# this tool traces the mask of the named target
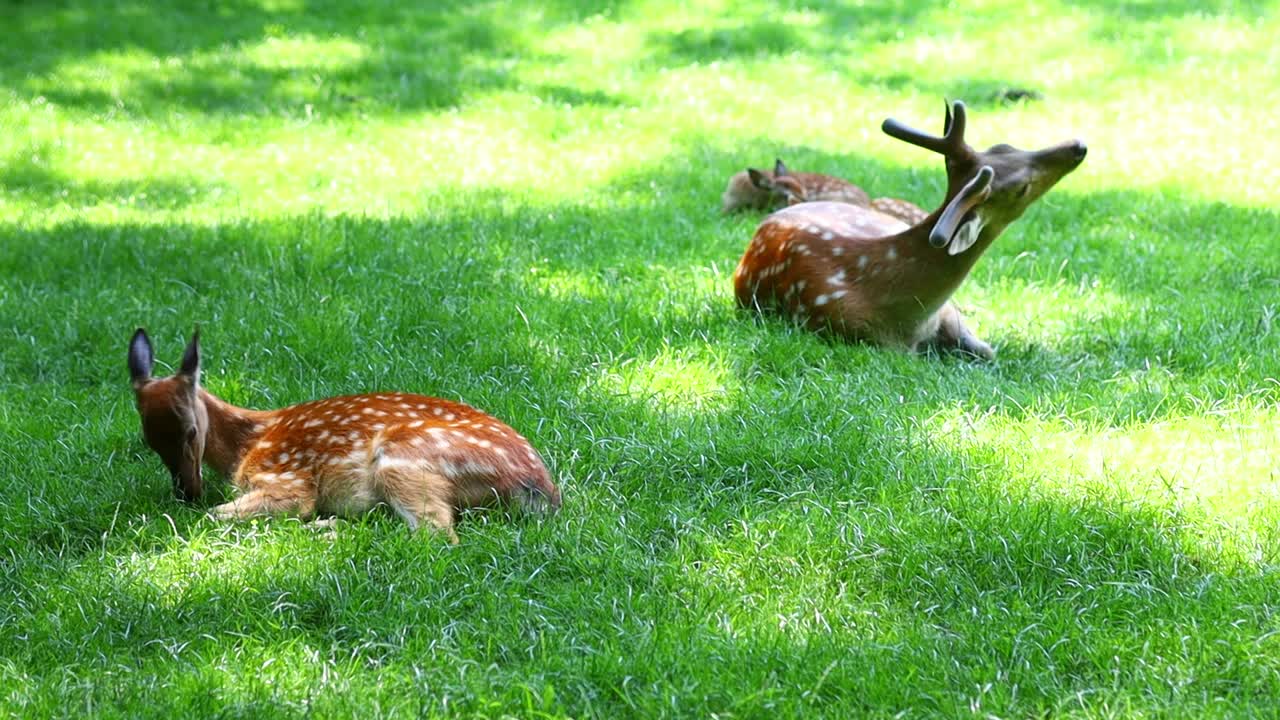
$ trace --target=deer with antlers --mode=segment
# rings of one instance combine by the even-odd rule
[[[453,526],[456,509],[503,503],[533,510],[555,510],[562,499],[537,451],[515,430],[493,417],[461,403],[398,392],[333,397],[269,411],[246,410],[223,401],[201,388],[199,331],[188,344],[176,375],[153,379],[154,355],[147,332],[138,328],[129,344],[128,363],[145,441],[169,469],[178,499],[194,501],[203,495],[202,464],[207,463],[230,480],[241,493],[236,499],[212,509],[220,520],[267,514],[290,514],[308,518],[318,513],[352,516],[386,503],[414,529],[425,523],[443,532],[452,543],[458,542]]]
[[[1036,151],[1022,151],[1004,143],[979,152],[965,143],[966,107],[958,101],[947,109],[943,137],[929,135],[888,119],[882,128],[888,135],[944,156],[948,184],[946,196],[938,209],[912,224],[870,209],[844,203],[812,202],[793,205],[768,216],[758,227],[734,274],[736,300],[741,307],[786,314],[812,330],[829,330],[844,337],[913,351],[926,344],[955,349],[989,360],[995,352],[967,328],[956,306],[948,300],[978,259],[1007,226],[1086,157],[1085,144],[1077,139]]]

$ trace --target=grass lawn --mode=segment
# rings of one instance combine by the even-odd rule
[[[0,717],[207,717],[1212,717],[1280,714],[1280,120],[1280,4],[1215,1],[893,2],[604,0],[417,3],[394,0],[279,0],[171,3],[0,0]],[[504,418],[542,450],[564,492],[563,512],[544,521],[471,513],[456,548],[383,512],[341,524],[334,538],[290,519],[220,525],[203,510],[229,493],[218,481],[203,507],[176,503],[163,465],[142,444],[124,357],[134,327],[148,327],[162,362],[175,363],[194,324],[202,326],[206,387],[235,404],[270,408],[334,394],[395,389],[461,399]],[[730,274],[761,215],[719,216],[719,194],[731,172],[782,157],[795,169],[842,174],[871,191],[934,206],[945,188],[940,159],[880,133],[885,116],[939,133],[944,96],[968,101],[970,142],[1038,147],[1079,135],[1090,143],[1089,159],[1002,236],[955,297],[999,357],[992,365],[843,344],[735,311]],[[997,99],[1002,88],[1032,88],[1042,99],[1010,104]]]

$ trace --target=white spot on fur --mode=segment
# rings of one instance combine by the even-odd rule
[[[417,428],[422,426],[426,422],[422,420],[417,420],[408,424],[408,428]]]
[[[841,284],[845,281],[846,275],[845,270],[841,269],[836,273],[832,275],[828,278],[828,283],[835,285]]]
[[[290,458],[290,454],[281,452],[276,459],[278,463],[282,464],[286,463]]]
[[[323,421],[319,419],[313,419],[307,421],[302,427],[307,428],[317,427],[323,424]]]
[[[895,245],[890,245],[887,249],[885,255],[886,259],[890,260],[894,260],[899,256]]]
[[[865,255],[858,256],[857,265],[859,269],[865,269],[869,262],[869,258]]]
[[[839,290],[831,294],[831,299],[838,299],[848,294],[848,290]]]
[[[826,304],[829,300],[829,295],[823,294],[816,297],[812,303],[816,306],[822,306]]]
[[[387,456],[383,456],[378,462],[379,468],[418,468],[422,465],[418,460],[399,458]]]
[[[822,233],[821,238],[825,241],[829,241],[834,238],[834,234],[830,231],[826,231]]]

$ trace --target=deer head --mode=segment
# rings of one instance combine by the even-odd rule
[[[943,137],[932,136],[906,126],[893,119],[885,120],[881,129],[890,136],[943,155],[948,179],[947,197],[938,219],[929,235],[929,242],[935,247],[947,247],[949,255],[957,255],[977,245],[980,252],[1029,206],[1081,163],[1087,154],[1087,147],[1079,140],[1072,140],[1037,151],[1025,151],[1006,144],[998,144],[984,151],[976,151],[967,144],[964,137],[966,123],[965,106],[961,101],[947,107]]]
[[[788,205],[803,202],[807,199],[807,194],[801,179],[791,175],[787,168],[781,159],[776,159],[773,174],[754,168],[748,168],[747,172],[751,182],[754,187],[773,196],[781,196]]]
[[[198,328],[184,352],[178,372],[170,377],[156,379],[151,376],[154,365],[154,355],[151,342],[144,329],[139,328],[132,337],[128,353],[128,366],[142,424],[143,436],[148,446],[160,456],[172,476],[175,495],[181,500],[193,501],[203,495],[202,464],[209,425],[208,412],[200,392],[200,349]]]

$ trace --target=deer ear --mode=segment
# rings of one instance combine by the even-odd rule
[[[790,174],[788,169],[780,158],[774,160],[775,162],[774,171],[775,177]]]
[[[930,244],[939,248],[955,242],[967,214],[983,203],[990,195],[994,172],[993,168],[984,165],[979,171],[947,204],[929,235]],[[961,240],[970,240],[962,247],[950,250],[952,255],[969,248],[976,240],[982,225],[978,225],[975,229],[965,231],[974,233],[971,240],[967,236]],[[980,215],[975,212],[975,217],[980,219]],[[964,224],[970,226],[972,221]]]
[[[199,327],[197,327],[194,332],[192,337],[184,352],[180,368],[179,374],[186,377],[192,381],[193,386],[199,384],[200,360]]]
[[[747,172],[753,186],[761,190],[772,191],[774,188],[774,182],[765,172],[754,168],[748,168]]]
[[[986,222],[980,210],[973,213],[973,217],[962,224],[953,236],[951,241],[947,248],[949,255],[958,255],[973,246],[978,239]]]
[[[138,328],[130,341],[128,353],[128,364],[132,383],[138,385],[146,382],[151,379],[151,374],[154,364],[154,356],[152,346],[148,336],[144,329]]]

